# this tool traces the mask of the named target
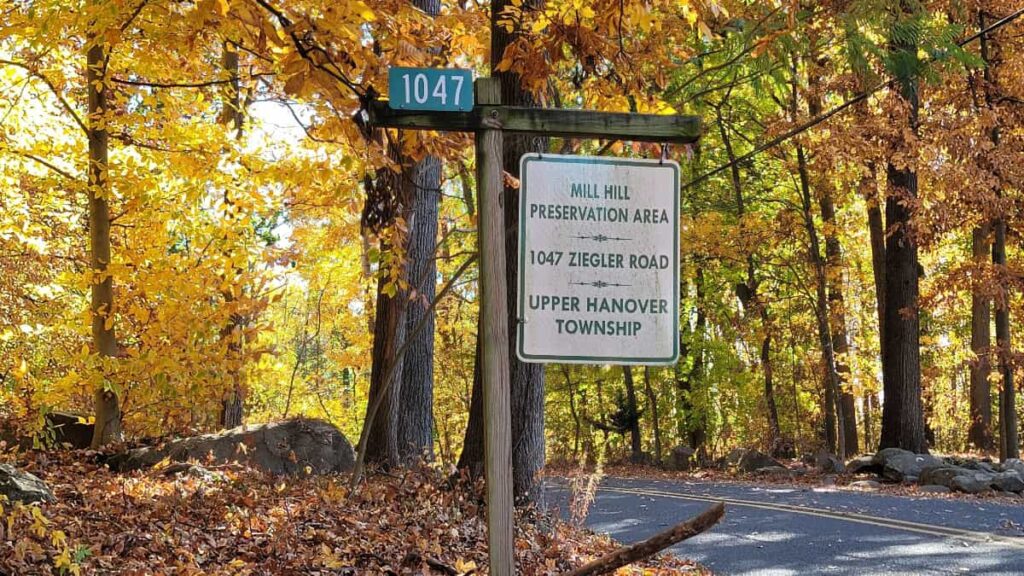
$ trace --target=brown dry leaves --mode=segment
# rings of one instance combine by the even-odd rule
[[[0,573],[29,574],[59,574],[53,564],[62,553],[72,558],[81,574],[198,575],[482,574],[487,572],[485,520],[478,486],[449,486],[444,477],[431,469],[394,476],[376,476],[349,498],[345,477],[275,478],[249,470],[217,470],[205,475],[186,471],[173,476],[159,473],[114,474],[102,466],[77,462],[70,456],[59,456],[60,462],[49,461],[43,456],[21,466],[48,481],[58,500],[41,508],[48,522],[46,532],[32,531],[32,514],[19,515],[0,538]],[[520,518],[516,540],[519,568],[527,575],[557,574],[615,549],[615,543],[535,512]],[[664,556],[644,566],[619,570],[618,574],[675,574],[699,570],[686,561]],[[66,534],[67,545],[59,545],[51,535],[58,530]]]

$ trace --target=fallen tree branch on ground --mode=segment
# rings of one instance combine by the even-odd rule
[[[724,504],[718,503],[695,517],[679,524],[644,541],[630,546],[626,546],[593,561],[567,574],[566,576],[588,576],[609,573],[621,567],[653,555],[672,545],[701,533],[715,525],[724,516]]]

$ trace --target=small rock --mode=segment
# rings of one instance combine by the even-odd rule
[[[880,489],[883,485],[879,482],[874,480],[859,480],[861,481],[856,481],[849,484],[850,488],[858,490],[876,490]]]
[[[771,476],[792,478],[794,475],[789,469],[783,466],[768,466],[762,467],[754,471],[754,474],[761,476]]]
[[[794,439],[783,437],[777,437],[772,444],[770,452],[773,457],[778,458],[796,458],[796,445]]]
[[[868,454],[866,455],[862,455],[847,462],[846,467],[847,472],[851,474],[866,473],[881,474],[882,470],[881,466],[874,461],[874,454]]]
[[[0,463],[0,495],[4,495],[12,502],[17,501],[26,503],[39,502],[50,502],[54,501],[53,495],[46,484],[41,479],[30,473],[18,470],[12,466]]]
[[[817,469],[824,473],[841,473],[845,471],[846,467],[844,463],[837,457],[826,450],[822,449],[815,454],[814,463]]]
[[[1002,462],[1002,467],[1004,471],[1009,471],[1014,470],[1024,479],[1024,462],[1020,459],[1008,459]]]
[[[753,472],[763,468],[774,467],[785,468],[781,463],[767,455],[755,449],[751,449],[746,451],[739,460],[736,466],[741,472]]]
[[[924,493],[949,493],[952,491],[948,486],[932,484],[927,484],[919,487],[917,492]]]
[[[821,485],[826,486],[832,486],[836,485],[837,477],[835,474],[829,474],[821,477],[820,481]]]
[[[67,445],[74,449],[85,449],[90,448],[95,424],[88,423],[88,417],[76,414],[56,411],[46,415],[46,424],[52,431],[54,444],[58,446]]]
[[[687,471],[696,467],[695,456],[695,450],[687,445],[679,445],[671,450],[669,457],[665,463],[665,468],[672,471]]]

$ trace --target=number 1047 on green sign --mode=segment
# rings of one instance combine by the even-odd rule
[[[390,108],[398,110],[465,111],[472,110],[474,103],[472,74],[470,70],[456,69],[413,68],[396,67],[389,69],[389,84],[388,95]]]

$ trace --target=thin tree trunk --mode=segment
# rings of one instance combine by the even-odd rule
[[[627,410],[629,419],[628,424],[631,441],[631,461],[635,464],[643,462],[642,441],[639,419],[639,410],[632,370],[631,366],[624,365],[622,368],[626,392]]]
[[[971,324],[971,349],[976,359],[970,364],[970,425],[968,433],[968,442],[981,451],[988,452],[994,448],[994,438],[992,428],[991,386],[989,379],[991,368],[990,358],[991,336],[991,303],[980,287],[976,286],[972,289]],[[972,233],[972,252],[975,265],[980,270],[991,254],[988,237],[991,231],[991,225],[985,224],[974,229]]]
[[[645,365],[643,374],[645,390],[650,411],[653,430],[654,450],[654,461],[656,464],[661,462],[662,458],[662,441],[660,427],[660,422],[657,398],[650,377],[650,367]]]
[[[695,325],[695,334],[699,344],[694,353],[694,359],[687,380],[691,388],[690,394],[696,392],[693,388],[697,384],[703,383],[705,374],[705,343],[707,339],[707,316],[705,308],[705,297],[706,291],[703,267],[699,266],[695,273],[696,318]],[[694,449],[700,462],[706,461],[708,457],[706,444],[707,440],[707,430],[708,412],[711,408],[709,403],[705,403],[694,411],[691,398],[691,412],[688,416],[690,420],[688,435],[690,447]]]
[[[579,456],[579,452],[581,444],[582,424],[577,404],[576,398],[577,392],[575,383],[572,380],[569,366],[561,363],[560,368],[565,381],[566,389],[569,399],[570,414],[573,419],[573,461],[577,460]]]
[[[108,268],[111,262],[111,248],[109,202],[111,187],[108,178],[108,136],[105,119],[108,113],[108,96],[102,35],[91,36],[87,50],[88,136],[88,190],[90,251],[90,268],[93,274],[91,285],[91,327],[93,347],[101,357],[114,358],[120,356],[115,327],[113,280]],[[118,396],[112,388],[101,385],[94,390],[95,426],[91,445],[94,449],[122,439],[121,416]]]
[[[869,391],[865,391],[862,399],[863,419],[864,432],[865,450],[869,450],[869,447],[874,445],[874,413],[876,409],[875,402],[875,397],[873,393]]]
[[[537,500],[541,486],[536,480],[545,460],[544,426],[544,365],[522,363],[515,354],[515,338],[509,338],[513,457],[513,487],[517,504],[525,504]],[[518,321],[517,312],[518,280],[518,234],[506,234],[506,260],[507,296],[510,334],[515,334]],[[463,451],[458,465],[473,472],[481,470],[483,425],[482,410],[475,412],[471,410]],[[505,8],[513,4],[512,0],[496,0],[491,7],[491,69],[495,69],[501,60],[505,50],[518,36],[518,31],[508,31],[499,21]],[[504,141],[504,171],[515,178],[519,177],[519,161],[522,154],[536,149],[533,138],[520,135],[506,134]],[[501,79],[503,105],[532,106],[536,104],[534,97],[524,89],[518,76],[510,72],[497,72],[492,75]],[[506,187],[504,191],[505,231],[514,230],[518,224],[518,188]],[[481,381],[474,379],[473,402],[482,394]],[[524,3],[524,9],[534,9],[543,2],[536,1]]]
[[[1009,296],[1007,292],[1002,303],[996,306],[995,315],[996,341],[999,354],[999,370],[1001,377],[1000,406],[1000,456],[1002,460],[1020,457],[1018,422],[1016,411],[1016,391],[1014,386],[1009,305]],[[995,223],[995,240],[993,244],[993,263],[999,268],[1005,270],[1006,264],[1006,220],[1000,216]]]
[[[245,322],[244,316],[236,310],[231,313],[228,322],[220,331],[221,340],[227,340],[229,392],[221,402],[220,423],[222,428],[234,428],[242,424],[244,413],[244,389],[241,379],[242,332]],[[240,139],[243,133],[244,116],[241,100],[239,65],[239,54],[229,41],[223,47],[222,66],[229,76],[229,82],[224,85],[224,101],[220,116],[220,122],[236,129],[236,138]],[[231,288],[223,293],[226,305],[233,306],[238,297]],[[242,290],[237,281],[244,271],[234,267],[231,272],[234,278],[230,285],[235,289]],[[231,212],[233,205],[226,190],[224,194],[226,218],[230,220],[233,216]]]
[[[918,307],[919,291],[919,269],[917,245],[910,229],[913,203],[917,196],[918,187],[917,174],[912,168],[889,163],[887,169],[887,184],[886,221],[887,226],[884,336],[882,342],[882,363],[884,398],[880,448],[897,447],[919,453],[927,452],[922,406],[919,338],[920,334]],[[919,107],[918,78],[900,78],[902,98],[909,104],[908,126],[917,132]],[[918,48],[915,43],[906,41],[906,32],[892,35],[891,51],[916,59]],[[900,0],[898,27],[914,9],[909,0]]]
[[[842,249],[838,234],[831,186],[824,184],[819,200],[825,237],[826,269],[828,296],[833,344],[836,357],[836,369],[841,385],[842,421],[845,443],[845,454],[849,455],[856,454],[859,450],[855,400],[853,392],[849,389],[850,381],[850,369],[844,359],[849,350],[849,341],[847,332],[842,274]]]
[[[867,207],[869,234],[872,256],[872,267],[876,299],[876,309],[880,342],[884,341],[885,323],[886,249],[884,223],[882,213],[882,200],[878,195],[876,180],[876,167],[872,162],[869,166],[869,174],[862,179],[862,186],[864,190]]]
[[[781,431],[776,400],[774,392],[774,374],[771,356],[772,332],[768,312],[766,306],[760,306],[760,315],[764,333],[762,337],[762,344],[760,350],[760,359],[764,376],[764,390],[768,415],[770,433],[772,437],[772,449],[773,455],[779,456]]]
[[[1004,293],[995,308],[995,324],[1001,382],[999,409],[1000,423],[1000,456],[1002,460],[1020,457],[1018,421],[1016,410],[1016,393],[1013,375],[1012,346],[1010,320],[1010,292],[1009,287],[1005,282],[1002,286]],[[1004,278],[1006,274],[1006,232],[1007,226],[1005,213],[1001,212],[994,222],[994,240],[992,248],[992,262]],[[993,104],[991,93],[995,83],[992,71],[995,64],[990,57],[989,50],[990,40],[987,34],[981,34],[981,55],[986,64],[984,70],[986,103],[991,108]],[[1000,145],[1000,127],[997,123],[990,131],[990,138],[994,148]],[[985,29],[985,12],[979,12],[979,28]],[[1002,199],[1002,182],[998,182],[995,192],[998,199]]]
[[[841,458],[845,457],[846,444],[844,427],[837,424],[843,421],[843,407],[840,396],[839,377],[837,371],[829,319],[825,265],[821,254],[820,243],[811,211],[812,205],[809,177],[805,153],[802,145],[797,145],[798,172],[800,177],[803,218],[809,241],[809,256],[815,273],[815,298],[814,309],[824,370],[825,390],[824,400],[825,422],[825,440],[829,450],[835,453]]]
[[[866,200],[870,243],[872,255],[872,267],[876,300],[876,310],[880,345],[884,342],[885,326],[885,235],[884,226],[881,210],[881,200],[878,195],[876,180],[876,167],[873,162],[868,164],[868,169],[861,182],[861,188]],[[864,417],[865,443],[866,449],[873,445],[875,435],[874,431],[873,420],[877,404],[876,396],[873,391],[866,390],[864,394]]]
[[[815,184],[825,237],[825,260],[821,257],[820,243],[811,212],[811,192],[809,168],[805,150],[799,144],[797,151],[803,200],[804,220],[810,242],[811,260],[815,270],[818,328],[826,370],[825,403],[827,445],[841,457],[857,452],[857,436],[853,395],[845,389],[849,376],[849,369],[839,358],[848,351],[847,334],[843,309],[843,297],[841,267],[841,248],[836,229],[834,201],[832,195],[832,187],[824,177],[819,177]],[[819,64],[817,55],[812,48],[806,59],[808,86],[807,96],[808,114],[814,118],[821,113]],[[797,118],[799,92],[797,82],[798,62],[795,61],[790,115]],[[821,314],[826,318],[827,341],[821,333]]]

